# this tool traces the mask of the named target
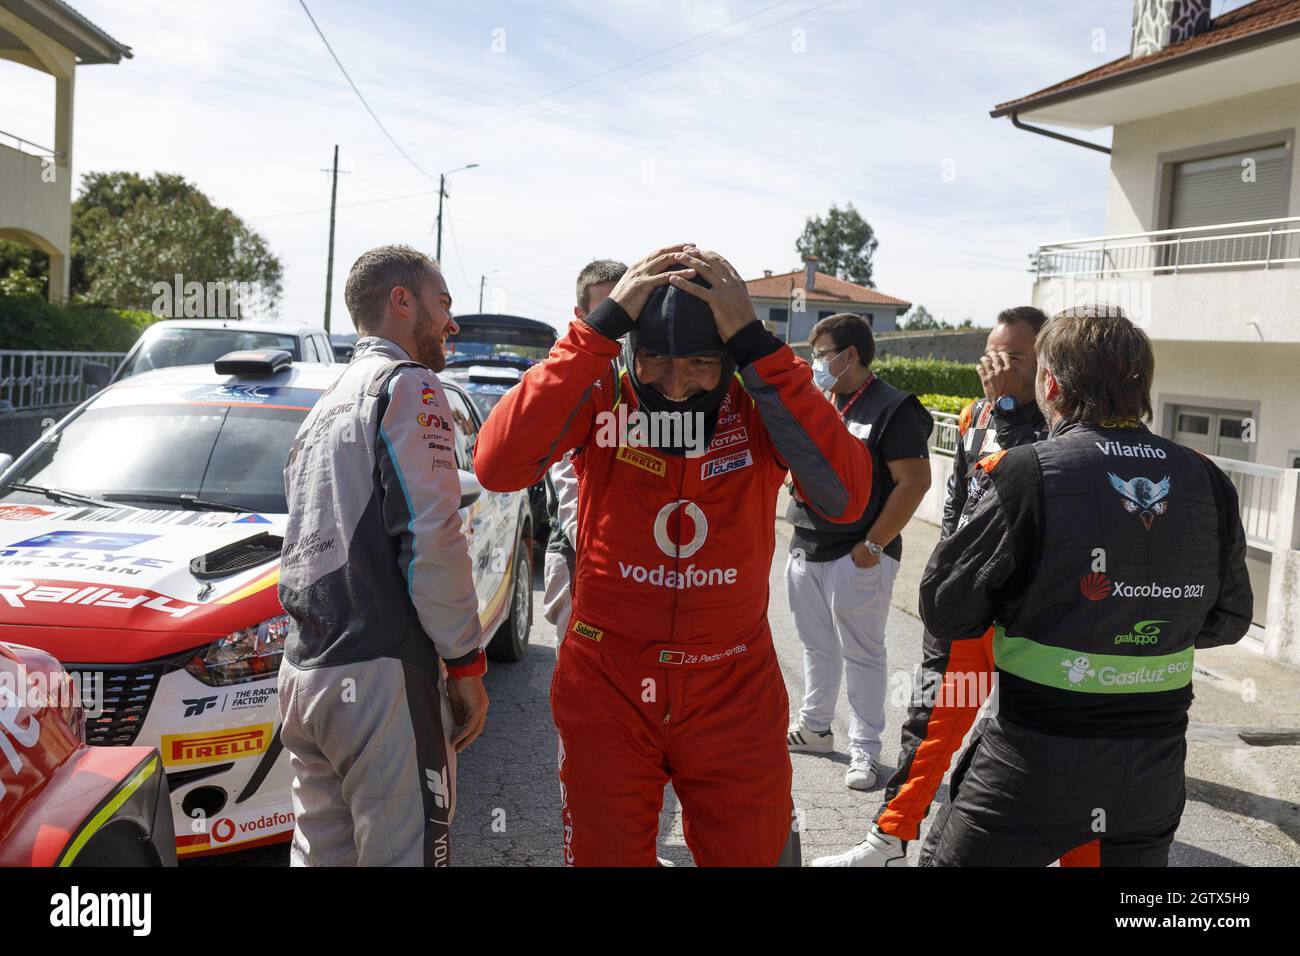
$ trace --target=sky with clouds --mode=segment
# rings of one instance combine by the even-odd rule
[[[875,285],[950,320],[989,324],[998,310],[1030,299],[1027,256],[1038,243],[1098,233],[1104,221],[1108,161],[1103,154],[1028,134],[987,115],[992,107],[1128,53],[1132,0],[985,3],[863,0],[580,0],[451,2],[307,0],[312,13],[361,92],[413,164],[395,151],[350,89],[297,0],[73,0],[79,11],[133,50],[134,59],[77,71],[73,173],[118,169],[180,173],[262,232],[286,268],[280,319],[318,324],[323,316],[331,155],[338,143],[341,169],[334,277],[333,331],[352,331],[341,298],[349,264],[369,246],[402,241],[433,252],[438,172],[479,163],[449,178],[442,264],[458,312],[477,312],[481,276],[487,275],[484,308],[564,323],[570,316],[576,272],[593,257],[635,260],[658,245],[685,240],[719,250],[748,278],[799,267],[794,243],[807,217],[852,201],[876,230]],[[53,138],[53,79],[0,61],[0,129],[49,145]]]

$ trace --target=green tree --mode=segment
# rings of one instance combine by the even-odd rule
[[[922,305],[918,304],[904,319],[902,327],[908,331],[929,330],[938,330],[945,327],[945,323],[937,319]]]
[[[818,270],[870,288],[874,288],[872,259],[878,245],[873,229],[850,202],[843,210],[833,204],[825,218],[818,216],[808,218],[803,233],[796,242],[796,250],[801,257],[816,256],[820,259]]]
[[[45,296],[48,272],[48,256],[39,250],[14,242],[0,240],[0,295],[15,296],[31,295]]]
[[[126,309],[149,309],[157,296],[152,290],[156,282],[172,283],[177,273],[187,282],[239,282],[255,284],[261,295],[253,307],[273,311],[282,291],[283,267],[263,238],[229,209],[216,206],[202,191],[179,175],[160,173],[146,179],[129,171],[85,174],[81,194],[73,205],[71,291],[79,300]]]

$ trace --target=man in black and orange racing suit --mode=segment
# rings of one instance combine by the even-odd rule
[[[921,678],[904,722],[897,768],[887,783],[882,804],[866,839],[845,852],[816,859],[813,866],[905,867],[907,842],[914,841],[958,749],[967,735],[994,680],[992,629],[979,638],[942,643],[926,630],[923,639]],[[1000,312],[977,367],[985,396],[964,408],[958,419],[958,434],[940,534],[943,539],[955,532],[981,461],[1001,450],[1045,439],[1048,426],[1034,398],[1034,384],[1037,366],[1033,344],[1047,317],[1038,309],[1022,305]],[[1098,844],[1095,840],[1062,856],[1062,866],[1097,866]]]
[[[685,839],[698,865],[777,865],[797,855],[797,835],[792,827],[791,768],[785,738],[789,703],[767,621],[768,588],[775,543],[776,497],[788,468],[805,500],[831,520],[852,521],[863,512],[871,485],[870,459],[813,385],[809,367],[758,322],[744,283],[722,256],[686,244],[653,252],[626,273],[605,302],[583,321],[574,321],[546,360],[530,369],[494,411],[480,434],[475,457],[478,479],[489,490],[525,488],[570,448],[580,487],[573,608],[551,687],[552,712],[558,731],[565,862],[574,865],[656,865],[655,841],[664,785],[671,781],[682,806]],[[631,447],[627,437],[649,420],[665,424],[652,447]],[[613,361],[626,334],[627,372],[616,376]]]

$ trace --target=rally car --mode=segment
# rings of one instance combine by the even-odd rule
[[[92,747],[86,743],[83,694],[57,660],[43,652],[27,646],[0,643],[0,866],[174,866],[177,860],[171,807],[156,747]]]
[[[287,759],[279,742],[276,677],[289,621],[278,601],[276,584],[286,516],[282,469],[298,425],[344,366],[293,362],[286,352],[243,352],[206,366],[178,367],[132,376],[96,394],[43,436],[0,476],[0,639],[33,645],[54,655],[91,687],[102,687],[102,703],[85,721],[89,744],[157,746],[171,793],[178,855],[185,857],[287,839],[293,828]],[[482,418],[462,390],[446,385],[462,482],[462,514],[470,548],[487,654],[495,660],[518,660],[526,649],[532,609],[532,527],[526,494],[484,492],[473,477],[471,452]]]

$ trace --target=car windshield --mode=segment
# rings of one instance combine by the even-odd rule
[[[209,365],[222,356],[232,351],[266,349],[280,349],[290,352],[295,362],[301,360],[297,337],[289,335],[231,328],[197,329],[167,328],[146,332],[144,341],[129,359],[119,378],[123,378],[152,370],[184,365]]]
[[[506,389],[495,389],[491,391],[485,391],[468,387],[467,391],[485,420],[493,408],[499,403],[506,393]]]
[[[38,452],[10,474],[0,492],[0,501],[51,504],[50,499],[36,492],[12,490],[12,482],[113,500],[140,507],[170,509],[184,505],[135,500],[131,496],[191,496],[244,509],[282,514],[287,512],[282,472],[291,442],[307,412],[306,408],[178,403],[172,404],[91,406],[40,445]]]

